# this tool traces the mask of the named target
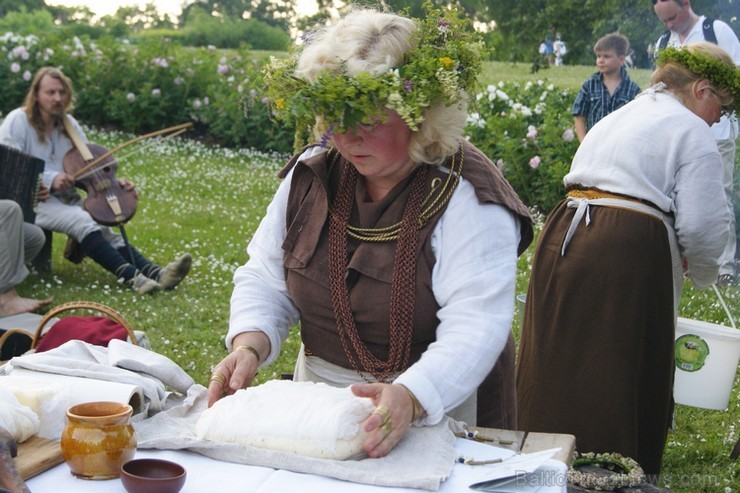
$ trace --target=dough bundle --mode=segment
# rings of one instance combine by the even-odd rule
[[[40,419],[32,409],[19,403],[13,393],[6,389],[0,388],[0,427],[6,429],[13,437],[17,443],[21,443],[38,432],[40,425]]]
[[[222,398],[211,407],[203,412],[196,426],[197,438],[220,442],[237,443],[266,449],[289,452],[311,457],[341,460],[359,457],[364,453],[362,447],[366,434],[362,428],[362,424],[375,408],[369,399],[354,396],[349,387],[337,388],[321,383],[274,380],[258,386],[238,391],[233,395]]]

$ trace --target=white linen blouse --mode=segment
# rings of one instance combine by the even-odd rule
[[[722,164],[716,142],[707,123],[688,109],[670,92],[661,83],[645,91],[628,104],[604,118],[593,127],[576,152],[570,171],[564,178],[564,186],[578,184],[649,201],[675,217],[674,228],[681,256],[688,261],[687,275],[698,288],[706,288],[716,280],[719,258],[727,241],[730,213],[724,193]]]

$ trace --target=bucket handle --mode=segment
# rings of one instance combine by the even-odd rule
[[[718,298],[722,306],[726,313],[731,325],[733,329],[737,329],[734,319],[725,301],[723,296],[715,284],[712,284],[712,287]]]

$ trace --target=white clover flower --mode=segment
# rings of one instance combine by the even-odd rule
[[[30,71],[26,70],[27,71],[24,71],[22,78],[23,76],[24,81],[30,81],[32,77],[32,75]]]
[[[133,102],[136,98],[136,97],[132,92],[128,92],[130,93],[127,93],[126,97],[129,102]]]
[[[529,166],[533,169],[537,169],[539,166],[541,162],[541,158],[537,155],[533,157],[532,157],[529,162]]]
[[[157,97],[161,95],[161,90],[158,88],[153,88],[151,92],[152,96],[153,96]]]
[[[529,90],[532,86],[532,82],[531,81],[527,81],[527,83],[526,83],[524,88],[525,90]]]
[[[20,64],[16,63],[18,62],[13,62],[10,67],[10,69],[12,73],[16,73],[20,72],[21,68]]]
[[[562,139],[567,142],[571,142],[573,141],[575,136],[574,131],[570,128],[569,128],[564,131],[562,135]]]

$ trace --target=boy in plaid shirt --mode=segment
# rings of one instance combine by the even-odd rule
[[[573,105],[572,112],[575,118],[574,127],[578,140],[582,141],[589,129],[605,116],[632,100],[640,91],[639,86],[630,79],[624,67],[625,57],[629,47],[629,40],[624,36],[617,33],[612,33],[604,36],[598,40],[594,46],[598,71],[585,81],[577,96]]]

